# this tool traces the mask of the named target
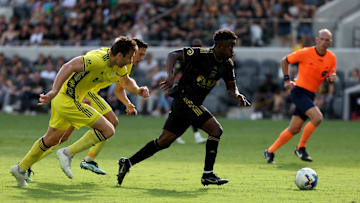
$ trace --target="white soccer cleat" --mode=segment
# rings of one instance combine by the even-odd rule
[[[203,138],[199,132],[195,132],[194,135],[196,145],[197,144],[201,144],[206,142],[208,140],[204,138]]]
[[[24,187],[28,186],[27,182],[25,180],[25,170],[22,174],[19,170],[19,166],[17,165],[15,165],[11,167],[10,171],[11,173],[16,179],[19,187]]]
[[[180,137],[178,137],[175,141],[179,144],[185,144],[185,141]]]
[[[59,158],[61,168],[68,178],[72,179],[73,177],[73,175],[71,169],[71,157],[67,156],[64,152],[65,148],[62,148],[58,150],[56,154],[57,154],[58,160]]]

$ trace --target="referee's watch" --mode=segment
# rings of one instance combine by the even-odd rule
[[[285,76],[284,74],[283,81],[285,82],[290,80],[290,77],[287,73]]]

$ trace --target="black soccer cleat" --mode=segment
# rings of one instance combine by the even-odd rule
[[[294,150],[295,155],[299,157],[301,160],[311,162],[313,161],[311,157],[310,157],[306,151],[305,147],[300,147],[299,149],[295,148],[295,152]]]
[[[274,164],[275,163],[274,159],[275,155],[276,154],[268,152],[268,149],[265,149],[264,153],[264,157],[267,161],[267,163]]]
[[[215,174],[214,173],[211,173],[207,174],[203,174],[202,178],[201,179],[201,183],[205,186],[213,184],[214,185],[221,185],[225,184],[229,182],[227,179],[224,179],[219,177]]]
[[[129,159],[125,158],[120,158],[118,162],[119,166],[119,169],[117,177],[118,183],[120,185],[121,185],[126,174],[128,173],[131,166]]]

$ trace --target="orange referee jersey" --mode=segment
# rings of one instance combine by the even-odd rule
[[[314,46],[310,47],[304,48],[288,55],[287,54],[287,59],[288,63],[293,64],[298,63],[298,76],[295,81],[296,85],[305,89],[311,92],[316,92],[323,81],[326,77],[332,74],[336,74],[336,55],[329,50],[323,56],[319,55]]]

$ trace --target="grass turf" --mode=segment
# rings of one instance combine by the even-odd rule
[[[79,164],[86,152],[79,153],[73,158],[72,167],[74,179],[67,179],[61,170],[54,153],[37,163],[31,168],[36,172],[32,177],[34,181],[26,188],[17,188],[15,179],[9,174],[9,168],[22,159],[35,140],[44,134],[47,128],[49,115],[27,116],[17,116],[0,114],[0,202],[154,202],[343,202],[360,203],[360,188],[359,123],[339,121],[324,121],[311,138],[308,144],[308,151],[315,161],[311,163],[303,162],[296,157],[293,151],[299,139],[299,134],[276,152],[276,164],[272,165],[266,164],[262,152],[277,138],[279,133],[288,125],[288,121],[271,121],[267,120],[255,121],[225,120],[219,119],[225,130],[219,147],[215,170],[218,175],[231,180],[228,184],[221,186],[202,186],[200,182],[204,159],[205,146],[194,144],[191,128],[183,135],[186,145],[180,145],[175,143],[168,149],[162,151],[145,161],[131,168],[121,187],[116,186],[117,160],[122,156],[129,157],[151,140],[158,136],[164,122],[163,118],[141,117],[119,117],[120,122],[115,136],[110,139],[97,159],[100,167],[109,173],[104,176],[96,175],[88,171],[80,170]],[[304,167],[310,167],[317,171],[319,178],[318,186],[312,191],[299,191],[294,182],[296,171]],[[60,146],[68,146],[76,140],[85,132],[86,128],[75,132],[68,141]]]

